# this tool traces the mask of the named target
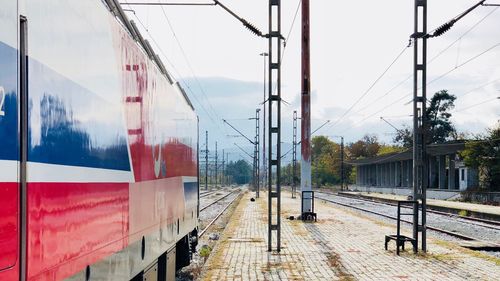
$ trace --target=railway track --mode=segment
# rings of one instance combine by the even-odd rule
[[[220,197],[208,204],[200,208],[200,212],[203,211],[213,205],[224,199],[229,196],[235,192],[236,192],[236,190],[232,190],[234,191],[231,191],[221,197]]]
[[[203,229],[199,234],[200,239],[207,231],[224,213],[233,203],[239,196],[242,192],[240,190],[235,197],[229,202],[224,207],[221,211],[217,213],[217,214]],[[228,197],[230,195],[236,192],[237,191],[233,191],[220,198],[201,209],[200,208],[200,212]]]
[[[489,220],[467,216],[460,216],[456,214],[445,212],[427,209],[427,213],[431,213],[436,214],[452,217],[463,220],[470,221],[476,224],[488,228],[498,230],[500,231],[500,221]],[[371,199],[353,196],[348,196],[340,194],[335,194],[336,196],[348,198],[352,198],[369,202],[378,203],[397,207],[397,204]],[[402,206],[402,208],[411,209],[410,207],[406,206]],[[324,193],[327,194],[329,193]],[[482,223],[478,224],[477,223]]]
[[[500,229],[494,224],[488,225],[481,219],[481,224],[475,223],[470,228],[476,227],[475,231],[466,234],[458,232],[455,230],[445,229],[446,225],[452,224],[454,222],[443,223],[441,227],[436,226],[428,216],[428,220],[427,229],[428,229],[467,241],[471,241],[481,243],[486,243],[490,245],[490,247],[485,247],[491,250],[498,251],[500,250],[500,245],[496,240],[500,235]],[[350,202],[341,202],[341,200],[334,200],[334,198],[327,198],[323,196],[316,196],[316,198],[334,204],[372,214],[393,220],[397,220],[396,216],[391,215],[387,212],[378,211],[384,209],[379,207],[384,206],[382,205],[393,207],[393,204],[377,202],[371,200],[361,199],[344,196],[340,196],[328,193],[318,192],[316,194],[323,194],[329,196],[346,198],[352,201]],[[462,218],[446,213],[432,211],[433,214],[449,220],[455,220],[455,224],[459,223],[458,219]],[[367,202],[372,204],[376,207],[378,207],[377,210],[356,206],[360,202]],[[412,224],[412,222],[407,220],[401,220],[403,223]],[[488,237],[484,236],[485,231],[489,233]],[[475,220],[467,220],[467,223],[473,222]],[[470,235],[475,232],[478,235]],[[392,210],[394,213],[395,209]]]
[[[206,192],[200,193],[200,198],[203,198],[211,195],[219,191],[208,191]]]

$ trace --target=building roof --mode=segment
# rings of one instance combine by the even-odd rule
[[[393,153],[386,154],[370,158],[366,158],[362,159],[352,160],[348,163],[352,165],[357,166],[376,164],[408,160],[412,160],[412,150],[408,150],[403,152]],[[456,153],[464,149],[465,147],[465,141],[455,141],[439,144],[432,144],[427,146],[427,153],[432,156],[446,155]]]

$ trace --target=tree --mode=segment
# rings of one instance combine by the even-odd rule
[[[382,145],[381,146],[377,154],[377,156],[388,154],[401,152],[405,151],[405,148],[399,146],[389,145],[384,145],[386,144]]]
[[[368,158],[376,156],[381,146],[376,135],[365,135],[362,139],[354,143],[352,143],[348,146],[350,155],[352,159]]]
[[[429,143],[442,143],[449,139],[456,131],[450,119],[451,115],[452,114],[448,111],[454,108],[454,101],[456,100],[456,96],[449,94],[447,90],[442,90],[436,93],[435,93],[430,102],[430,104],[426,111],[427,118],[429,127]]]
[[[496,127],[488,130],[487,135],[480,135],[476,137],[476,140],[468,141],[464,150],[460,153],[464,160],[466,166],[478,169],[480,172],[480,176],[481,186],[494,191],[500,191],[500,123],[498,123]]]
[[[443,143],[450,139],[453,139],[457,136],[456,131],[450,119],[451,115],[450,110],[454,108],[454,101],[456,100],[456,96],[449,94],[447,90],[442,90],[435,93],[430,101],[430,105],[427,108],[425,113],[428,123],[428,144],[439,143]],[[404,126],[403,130],[399,130],[394,138],[394,142],[401,144],[403,147],[410,148],[413,146],[413,133],[409,126]]]
[[[407,148],[412,148],[413,146],[413,134],[409,126],[405,125],[402,127],[404,128],[399,130],[393,140],[396,143],[400,144],[402,147]]]
[[[330,185],[339,184],[341,181],[341,148],[339,144],[329,140],[326,136],[317,136],[312,139],[312,178],[313,186]],[[344,170],[346,182],[349,177],[351,168],[344,164]],[[344,160],[348,160],[346,156]]]
[[[226,174],[237,184],[245,184],[250,182],[252,177],[252,167],[246,161],[242,160],[239,160],[235,162],[232,161],[227,165],[226,170]]]

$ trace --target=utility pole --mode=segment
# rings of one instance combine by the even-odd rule
[[[255,147],[255,157],[256,167],[255,171],[256,187],[256,198],[259,198],[260,194],[260,157],[259,159],[260,153],[260,109],[258,109],[260,108],[256,109],[256,126]]]
[[[310,99],[310,37],[310,0],[302,0],[302,61],[301,65],[302,75],[301,110],[301,189],[303,191],[311,191],[311,125],[310,114],[311,110]],[[302,198],[301,210],[310,211],[312,204],[312,199],[305,202]]]
[[[208,164],[209,166],[208,157],[209,152],[208,147],[208,131],[206,131],[206,135],[205,152],[205,190],[208,190]]]
[[[345,137],[341,136],[341,171],[341,191],[345,190],[344,189],[345,181],[345,177],[344,160],[344,138]]]
[[[262,56],[264,60],[264,67],[263,71],[264,75],[263,89],[264,87],[263,96],[263,117],[262,144],[262,153],[263,173],[263,177],[262,175],[263,181],[263,186],[265,185],[267,177],[266,170],[267,165],[266,160],[266,104],[267,100],[266,89],[266,57],[270,55],[269,54],[265,52],[264,52],[260,54]]]
[[[427,50],[427,0],[415,0],[414,11],[414,28],[413,41],[414,55],[413,70],[414,74],[413,79],[413,172],[413,200],[417,201],[421,200],[422,210],[421,227],[419,224],[419,212],[418,203],[413,205],[413,238],[417,241],[413,251],[418,252],[418,232],[421,232],[421,246],[423,251],[426,252],[426,191],[428,183],[427,179],[428,173],[426,147],[426,135],[427,127],[426,106]],[[420,42],[422,44],[419,49]]]
[[[292,152],[292,198],[296,198],[295,193],[296,193],[297,181],[297,129],[297,111],[293,111],[293,131]]]
[[[268,26],[269,30],[268,35],[269,54],[268,105],[269,114],[268,119],[269,128],[268,137],[268,229],[268,251],[273,251],[272,243],[273,237],[271,232],[276,231],[276,251],[280,253],[281,247],[281,61],[282,41],[283,37],[281,34],[281,0],[269,0],[269,22]],[[273,220],[273,199],[276,199],[276,204],[275,217]],[[273,171],[276,171],[275,188],[273,188]],[[276,85],[276,92],[273,92],[273,85]],[[275,153],[272,152],[275,147]],[[272,118],[276,118],[274,122]],[[273,144],[274,140],[277,143]]]
[[[222,173],[221,182],[221,186],[225,186],[225,157],[224,148],[222,151]]]
[[[215,188],[217,188],[218,180],[218,153],[217,142],[215,142]]]

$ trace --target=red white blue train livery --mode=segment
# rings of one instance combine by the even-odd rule
[[[180,86],[170,78],[164,66],[132,22],[127,19],[116,0],[0,0],[0,280],[156,280],[166,280],[176,268],[189,264],[189,250],[196,241],[199,209],[198,178],[198,120],[192,105]]]

